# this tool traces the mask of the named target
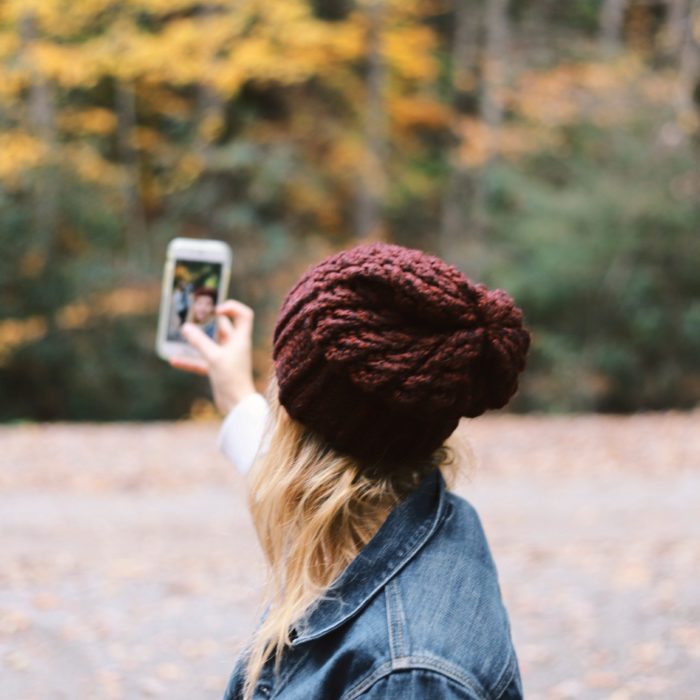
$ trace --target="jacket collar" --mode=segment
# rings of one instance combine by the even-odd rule
[[[331,586],[323,597],[315,604],[299,627],[293,646],[318,638],[337,628],[359,612],[370,599],[418,553],[438,527],[445,509],[445,483],[439,469],[427,475],[412,494],[393,509],[375,535]]]

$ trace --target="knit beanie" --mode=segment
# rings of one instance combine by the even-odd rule
[[[487,410],[504,407],[517,390],[519,373],[524,369],[531,336],[523,324],[523,315],[506,292],[471,281],[458,268],[427,252],[392,244],[377,242],[359,245],[328,257],[306,271],[288,293],[279,312],[273,336],[273,358],[280,403],[293,418],[321,436],[334,450],[354,456],[366,464],[394,464],[428,457],[457,427],[460,417],[476,417]]]

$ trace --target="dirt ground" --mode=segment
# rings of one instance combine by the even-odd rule
[[[259,612],[262,563],[245,506],[244,484],[215,446],[218,423],[182,423],[87,425],[25,425],[0,427],[0,698],[10,700],[158,698],[200,700],[220,699],[238,649]],[[700,683],[700,411],[617,417],[554,417],[495,415],[465,423],[461,429],[476,454],[476,464],[456,488],[479,510],[499,569],[504,597],[509,610],[528,699],[698,699]]]

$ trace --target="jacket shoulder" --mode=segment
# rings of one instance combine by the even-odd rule
[[[455,494],[448,493],[441,523],[419,554],[387,587],[386,604],[393,646],[392,656],[404,657],[407,663],[420,663],[426,659],[460,671],[457,677],[467,689],[472,685],[477,697],[498,698],[514,679],[519,685],[519,673],[511,636],[508,615],[502,600],[496,567],[479,516],[471,504]]]

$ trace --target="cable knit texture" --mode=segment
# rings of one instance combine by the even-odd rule
[[[523,315],[506,292],[471,281],[455,267],[423,251],[386,243],[367,243],[333,255],[307,270],[286,296],[274,328],[273,355],[281,403],[292,417],[320,435],[334,448],[373,464],[420,459],[430,454],[453,432],[462,416],[471,417],[505,406],[517,390],[519,373],[524,369],[531,336],[523,324]]]

